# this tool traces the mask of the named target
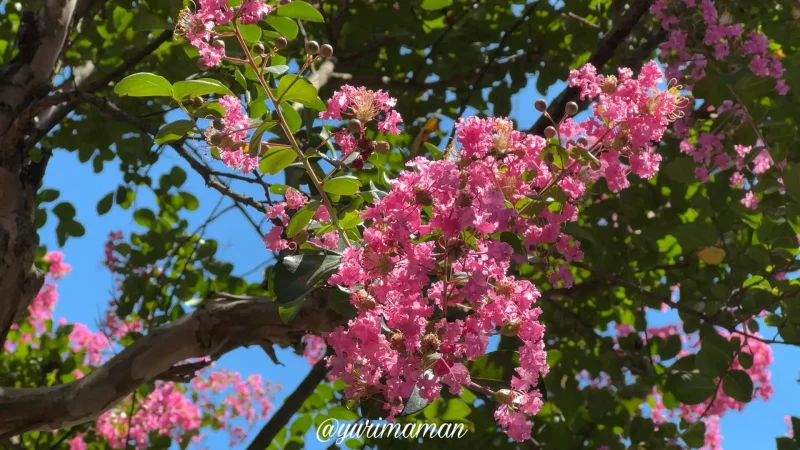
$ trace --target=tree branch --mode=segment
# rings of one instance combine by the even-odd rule
[[[327,372],[326,364],[326,360],[324,357],[314,365],[309,373],[296,389],[286,399],[283,404],[256,436],[247,448],[247,450],[262,450],[267,448],[280,430],[288,424],[290,420],[308,397],[312,394],[318,384],[323,381]]]
[[[208,357],[215,359],[231,350],[244,346],[270,344],[290,346],[307,333],[329,331],[345,322],[344,318],[330,308],[327,302],[327,290],[322,289],[310,294],[298,315],[288,324],[281,320],[278,309],[280,305],[265,297],[239,297],[217,294],[203,307],[144,336],[83,378],[67,384],[40,388],[0,388],[0,441],[27,431],[59,429],[89,421],[110,408],[140,385],[176,371],[172,366],[186,359]]]

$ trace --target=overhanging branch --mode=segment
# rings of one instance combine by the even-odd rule
[[[297,316],[288,325],[281,320],[276,303],[267,298],[218,295],[208,301],[205,306],[141,338],[82,379],[64,385],[25,389],[0,387],[0,441],[27,431],[57,429],[79,424],[91,420],[110,408],[139,386],[175,371],[174,365],[189,358],[218,357],[227,352],[243,346],[276,344],[284,346],[292,345],[308,332],[318,333],[331,330],[344,322],[344,318],[328,307],[326,290],[317,290],[310,296]]]

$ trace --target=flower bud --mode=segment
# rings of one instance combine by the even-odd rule
[[[589,143],[587,139],[585,137],[581,137],[577,139],[576,143],[581,147],[585,148],[587,147]]]
[[[216,146],[220,145],[223,139],[222,135],[218,133],[214,133],[209,137],[209,141],[212,145]]]
[[[317,42],[312,40],[313,41],[307,41],[305,44],[305,49],[306,53],[310,55],[314,55],[318,53],[320,51],[320,47],[318,43]]]
[[[427,190],[420,188],[415,188],[415,200],[416,204],[424,206],[431,206],[433,203],[433,198]]]
[[[284,49],[288,46],[288,40],[284,37],[280,36],[282,37],[278,37],[275,41],[275,48],[279,50]]]
[[[551,139],[557,135],[557,131],[556,130],[553,126],[549,126],[545,128],[544,133],[544,134],[547,139]]]
[[[359,307],[365,310],[373,310],[377,305],[376,301],[363,289],[358,291],[353,294],[355,297]]]
[[[390,148],[389,143],[385,141],[379,141],[375,143],[375,151],[381,154],[384,154],[388,152]]]
[[[423,337],[421,345],[421,349],[423,353],[427,354],[434,353],[438,350],[440,345],[440,341],[437,335],[433,333],[429,333]]]
[[[390,344],[391,348],[397,351],[402,351],[405,349],[404,340],[404,336],[402,332],[396,332],[391,336],[390,340]]]
[[[507,389],[501,389],[495,392],[495,400],[499,403],[504,404],[508,404],[512,403],[515,396],[513,392]]]
[[[235,142],[233,138],[229,136],[224,136],[219,146],[226,149],[231,149],[235,144]]]
[[[361,133],[362,129],[362,125],[361,121],[355,118],[348,120],[347,127],[351,132],[356,133]]]
[[[327,44],[323,44],[320,48],[319,52],[320,56],[324,57],[325,58],[331,58],[333,55],[333,49],[331,45]]]
[[[225,129],[225,126],[223,120],[219,118],[215,118],[212,124],[214,128],[221,131]]]
[[[253,52],[258,55],[261,55],[265,53],[265,48],[263,44],[264,43],[259,42],[255,44],[253,48]]]
[[[217,39],[212,42],[212,44],[213,48],[218,49],[224,49],[225,47],[225,42],[221,40]]]
[[[210,70],[210,66],[209,66],[201,60],[198,60],[197,63],[197,67],[199,71],[206,71]]]
[[[536,110],[540,112],[545,112],[547,108],[547,104],[545,100],[543,99],[539,99],[535,101],[534,105]]]
[[[578,111],[578,106],[576,102],[571,102],[567,103],[565,107],[565,111],[567,115],[573,115],[577,113]]]
[[[203,99],[200,97],[194,97],[191,99],[191,103],[194,108],[200,108],[203,104]]]

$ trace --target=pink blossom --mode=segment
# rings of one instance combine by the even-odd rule
[[[759,201],[752,191],[748,191],[745,196],[741,201],[742,204],[748,208],[752,209],[756,209]]]

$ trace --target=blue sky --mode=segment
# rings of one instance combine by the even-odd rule
[[[115,206],[110,213],[98,217],[94,206],[106,193],[115,189],[121,178],[115,164],[108,165],[106,170],[99,174],[93,172],[90,164],[81,164],[76,155],[62,150],[55,150],[43,187],[61,190],[59,201],[72,201],[78,212],[77,218],[86,228],[86,235],[80,239],[71,238],[62,249],[73,269],[71,274],[59,282],[59,302],[55,313],[72,321],[94,324],[99,320],[114,289],[111,275],[103,265],[103,246],[109,231],[122,229],[126,235],[138,229],[131,216],[131,211],[124,211]],[[800,395],[800,387],[796,381],[800,370],[800,350],[786,346],[773,346],[775,361],[772,367],[775,396],[767,403],[755,401],[741,413],[729,412],[722,420],[723,447],[727,450],[774,449],[774,438],[785,433],[784,415],[800,415],[800,406],[794,402]],[[232,211],[208,227],[206,236],[219,240],[219,257],[235,263],[239,274],[260,265],[271,256],[239,212]],[[307,373],[309,366],[305,360],[289,351],[280,351],[277,356],[286,366],[274,366],[259,348],[236,350],[221,359],[219,365],[240,371],[244,376],[258,372],[266,380],[283,385],[283,391],[276,394],[276,407],[281,404],[283,397],[291,393]],[[185,168],[190,177],[183,188],[195,194],[200,200],[200,210],[190,213],[189,220],[195,226],[207,217],[220,195],[205,186],[201,178],[189,169],[171,149],[166,149],[152,174],[157,176],[177,164]],[[535,99],[541,97],[535,90],[533,82],[512,100],[512,117],[519,121],[521,130],[527,128],[539,117],[532,105]],[[56,218],[51,216],[48,223],[40,232],[42,243],[53,249],[58,248],[54,231]],[[207,448],[228,448],[227,436],[212,435],[205,442]],[[137,197],[137,207],[151,206],[155,203],[150,192],[142,189]],[[308,448],[326,448],[323,444],[315,443],[313,435],[308,435]],[[561,90],[563,85],[553,87],[546,97],[551,98]],[[260,271],[256,271],[251,279],[260,280]],[[442,128],[448,132],[451,124],[443,123]],[[257,424],[254,433],[264,424]]]

